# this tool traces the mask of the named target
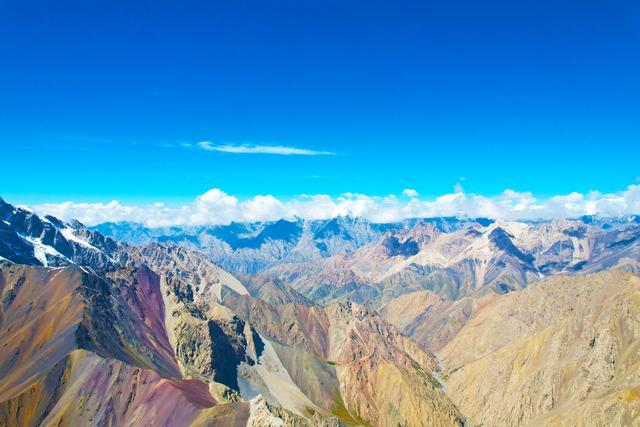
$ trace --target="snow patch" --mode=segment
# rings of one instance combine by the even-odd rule
[[[114,262],[116,261],[103,251],[92,245],[90,243],[74,234],[74,229],[69,227],[59,230],[67,240],[72,241],[87,249],[103,254],[109,261]]]
[[[64,237],[68,240],[75,242],[81,245],[82,246],[95,251],[102,252],[102,251],[84,240],[75,235],[72,228],[65,228],[60,230],[60,231]]]
[[[65,260],[71,262],[71,261],[52,247],[49,246],[42,243],[40,238],[33,238],[20,235],[21,237],[32,245],[34,253],[34,256],[43,266],[48,267],[47,255],[49,255],[56,258],[60,258]]]

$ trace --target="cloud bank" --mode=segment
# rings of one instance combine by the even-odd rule
[[[421,199],[415,190],[403,193],[411,199],[394,195],[380,196],[348,193],[335,197],[321,194],[313,195],[302,195],[286,200],[280,200],[270,195],[261,195],[242,200],[219,189],[211,189],[186,205],[168,206],[160,202],[148,205],[126,205],[115,200],[108,203],[83,203],[69,202],[29,206],[36,212],[53,215],[65,220],[76,219],[88,225],[93,225],[105,222],[130,221],[144,224],[150,227],[158,227],[176,225],[188,226],[226,224],[233,222],[271,221],[286,218],[326,219],[341,215],[359,216],[378,223],[397,221],[402,219],[440,216],[483,217],[505,220],[567,218],[596,214],[607,216],[624,216],[640,214],[640,185],[629,185],[626,190],[614,193],[602,193],[594,191],[587,193],[573,193],[541,199],[534,197],[532,193],[507,190],[496,196],[488,197],[459,191],[430,199]]]
[[[335,153],[326,151],[318,151],[293,147],[285,146],[258,145],[240,144],[214,144],[208,141],[201,141],[196,145],[206,151],[215,151],[240,154],[263,154],[286,155],[305,155],[309,156],[318,155],[335,155]]]

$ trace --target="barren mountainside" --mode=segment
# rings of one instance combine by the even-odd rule
[[[487,425],[637,425],[640,410],[640,279],[632,274],[619,271],[608,271],[586,276],[548,278],[534,287],[498,297],[478,306],[459,332],[439,352],[447,372],[446,385],[448,394],[473,423]]]
[[[593,218],[536,222],[436,219],[380,225],[349,217],[313,222],[299,220],[188,229],[148,229],[130,224],[110,224],[91,230],[76,221],[65,222],[0,202],[0,426],[98,425],[237,426],[427,426],[640,425],[640,280],[638,274],[640,230],[635,220],[606,221]],[[102,235],[100,229],[127,234],[129,244]],[[218,264],[220,260],[235,270],[232,274]]]

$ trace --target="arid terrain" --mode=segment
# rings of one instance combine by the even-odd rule
[[[181,230],[151,229],[128,223],[111,223],[89,228],[0,202],[0,426],[152,425],[271,426],[464,426],[612,426],[640,425],[640,223],[634,219],[590,218],[536,222],[515,222],[446,218],[375,224],[347,216],[328,221],[285,221]]]

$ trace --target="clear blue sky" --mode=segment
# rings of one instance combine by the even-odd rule
[[[281,197],[302,193],[360,192],[374,195],[397,193],[408,187],[431,196],[449,192],[463,176],[465,190],[490,196],[508,188],[543,195],[591,190],[617,191],[636,181],[640,173],[640,1],[254,1],[40,1],[0,0],[0,149],[0,195],[12,201],[30,203],[75,200],[186,200],[213,187],[241,196],[269,193]],[[205,140],[214,145],[284,146],[337,153],[317,156],[230,153],[183,146]]]

